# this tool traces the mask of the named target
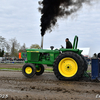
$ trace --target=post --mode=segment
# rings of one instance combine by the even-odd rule
[[[41,49],[43,49],[43,36],[41,36]]]

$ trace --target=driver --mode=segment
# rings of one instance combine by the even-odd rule
[[[66,48],[71,48],[72,50],[72,44],[67,37],[65,41],[66,43]]]

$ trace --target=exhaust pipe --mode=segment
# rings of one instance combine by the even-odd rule
[[[43,49],[43,36],[41,36],[41,49]]]

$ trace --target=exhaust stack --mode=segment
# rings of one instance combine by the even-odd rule
[[[41,49],[43,49],[43,36],[41,36]]]

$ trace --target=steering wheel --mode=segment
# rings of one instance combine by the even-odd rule
[[[65,48],[62,46],[61,44],[61,48]]]

